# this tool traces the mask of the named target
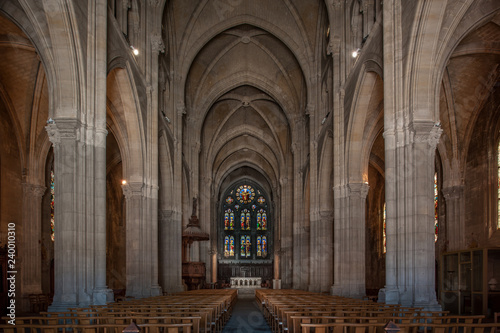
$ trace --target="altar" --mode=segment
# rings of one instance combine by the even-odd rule
[[[261,288],[262,281],[262,277],[232,277],[231,276],[230,281],[231,288]]]

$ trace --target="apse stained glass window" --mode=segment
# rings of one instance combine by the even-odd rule
[[[227,209],[224,215],[224,226],[225,230],[234,230],[234,214],[231,209]]]
[[[224,246],[224,256],[227,257],[234,257],[234,237],[232,236],[227,236],[225,237]]]
[[[241,236],[241,242],[240,240],[241,247],[240,254],[242,258],[247,258],[251,257],[252,248],[251,245],[251,240],[250,236]]]
[[[438,191],[438,182],[437,171],[434,176],[434,228],[435,242],[437,242],[438,238]]]
[[[497,178],[498,188],[497,192],[498,200],[498,207],[497,212],[498,210],[497,221],[497,228],[500,229],[500,142],[499,140],[497,155],[497,161],[498,165]]]
[[[224,259],[245,260],[265,259],[269,257],[269,240],[272,232],[269,227],[269,219],[268,200],[265,194],[260,190],[248,184],[241,184],[229,189],[226,193],[222,200],[221,225],[222,232],[219,239],[222,245],[221,248]]]
[[[54,174],[54,170],[52,169],[50,173],[50,222],[51,232],[50,236],[52,241],[54,241],[55,237],[55,220],[54,215],[55,195],[55,191]]]
[[[384,202],[382,215],[383,231],[383,253],[385,253],[387,252],[387,248],[386,239],[387,241],[386,232],[386,205]]]
[[[260,209],[257,214],[257,230],[267,230],[267,215],[265,210],[264,209]]]

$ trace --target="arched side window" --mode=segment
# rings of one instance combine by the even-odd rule
[[[439,228],[438,221],[438,192],[439,194],[438,187],[438,177],[437,172],[435,172],[434,177],[434,226],[435,242],[437,242],[438,238],[438,226]]]
[[[500,140],[497,149],[497,228],[500,229]]]
[[[55,237],[55,220],[54,216],[55,196],[55,183],[54,170],[52,166],[50,174],[50,222],[51,232],[50,236],[52,241],[54,241]]]
[[[385,202],[383,206],[382,217],[382,235],[383,247],[383,251],[384,255],[387,251],[386,236],[386,206]]]

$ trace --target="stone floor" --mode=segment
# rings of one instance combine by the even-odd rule
[[[268,325],[263,315],[259,309],[255,297],[255,290],[239,290],[238,299],[235,305],[230,319],[223,329],[222,333],[236,332],[240,333],[261,332],[271,332],[271,329]]]

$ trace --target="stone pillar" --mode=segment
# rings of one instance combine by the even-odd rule
[[[335,221],[334,241],[335,251],[335,264],[334,285],[331,291],[333,294],[356,298],[362,298],[365,294],[365,220],[365,216],[366,196],[368,192],[368,185],[364,183],[351,183],[351,184],[334,189],[336,201],[335,210],[340,210],[336,213],[338,217]]]
[[[442,190],[446,203],[446,221],[445,230],[446,238],[448,241],[447,251],[456,251],[465,247],[465,238],[464,240],[465,231],[464,218],[465,214],[464,210],[465,206],[463,201],[464,199],[464,185],[457,185],[444,188]]]
[[[147,231],[142,219],[143,197],[143,183],[129,183],[122,186],[123,191],[125,198],[126,239],[126,295],[138,298],[144,297],[147,292],[147,284],[145,280],[147,275],[144,259],[144,235]]]
[[[332,262],[333,254],[333,211],[329,210],[319,212],[319,238],[310,246],[317,246],[319,255],[317,259],[319,263],[318,278],[317,280],[319,285],[318,292],[325,292],[329,291],[333,281],[333,260]]]
[[[366,227],[365,220],[366,197],[368,192],[369,186],[365,183],[349,183],[349,221],[347,230],[348,234],[344,242],[347,242],[348,251],[349,289],[347,296],[357,298],[361,298],[366,294],[365,285],[365,269],[366,265],[365,258],[365,231]]]
[[[184,289],[181,272],[182,272],[182,232],[181,223],[175,212],[171,210],[160,210],[159,218],[160,242],[160,270],[161,284],[166,292],[171,293],[183,291]]]
[[[348,186],[342,185],[333,187],[334,195],[334,233],[333,249],[334,255],[334,273],[333,271],[334,279],[331,291],[333,295],[345,295],[345,287],[349,281],[349,272],[347,269],[348,265],[347,250],[347,244],[345,241],[348,237],[346,224],[348,223],[346,214],[347,210],[346,208],[348,200]]]
[[[412,274],[410,275],[414,288],[411,306],[432,309],[441,309],[437,302],[435,287],[435,242],[434,219],[434,192],[433,188],[435,168],[435,157],[436,147],[443,129],[430,122],[414,123],[414,137],[412,158],[414,162],[413,178],[408,179],[408,183],[412,183],[414,197],[412,201],[415,206],[413,210],[413,219],[409,219],[410,230],[406,230],[406,264],[413,263],[412,267],[407,268]]]
[[[40,246],[41,242],[41,206],[42,198],[46,190],[45,186],[23,183],[23,202],[22,211],[23,239],[20,247],[23,264],[23,269],[22,273],[23,281],[23,298],[27,298],[29,294],[38,294],[42,292],[41,279],[41,250]]]

